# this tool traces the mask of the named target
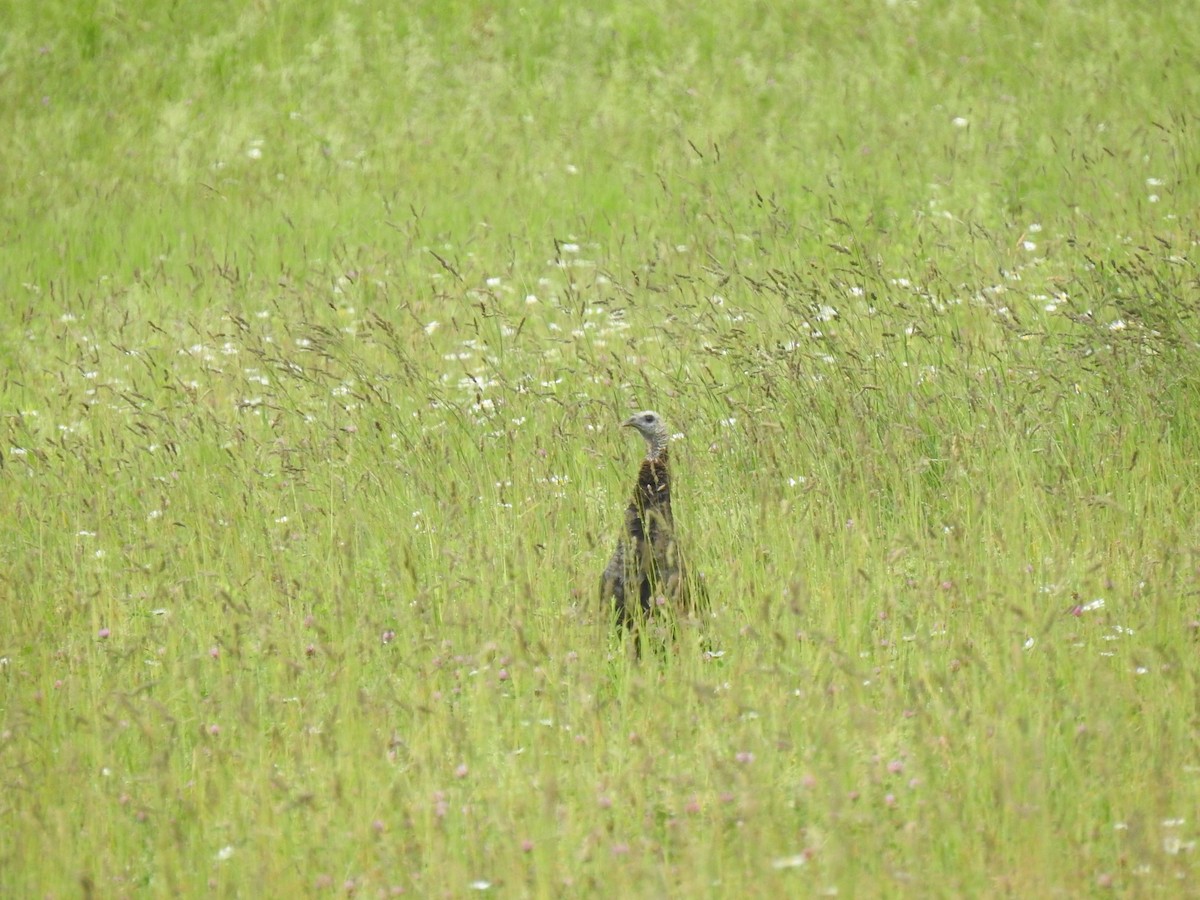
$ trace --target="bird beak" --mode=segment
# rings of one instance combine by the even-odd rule
[[[636,416],[630,416],[627,420],[623,422],[621,427],[634,427],[636,423]]]

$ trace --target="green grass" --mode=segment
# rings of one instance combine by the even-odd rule
[[[700,11],[662,2],[524,5],[135,3],[17,3],[0,31],[0,501],[0,891],[6,896],[258,895],[789,896],[1187,895],[1197,891],[1200,397],[1200,159],[1195,118],[1200,27],[1184,4],[710,4]],[[637,664],[613,636],[595,596],[642,450],[618,422],[643,407],[659,408],[681,435],[673,446],[680,528],[715,600],[705,643]]]

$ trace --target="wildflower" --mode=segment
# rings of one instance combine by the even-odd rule
[[[807,853],[801,853],[790,856],[774,859],[771,864],[773,869],[785,869],[799,867],[805,865],[810,857]]]

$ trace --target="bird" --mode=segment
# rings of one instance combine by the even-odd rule
[[[646,455],[641,463],[633,496],[625,512],[624,527],[612,556],[602,574],[600,588],[601,604],[611,602],[617,626],[633,632],[638,636],[638,651],[640,656],[640,630],[651,618],[667,617],[666,630],[675,634],[675,616],[692,616],[707,604],[707,594],[702,581],[693,582],[677,539],[671,503],[671,477],[669,463],[669,430],[662,416],[652,409],[631,415],[622,425],[637,430],[646,442]]]

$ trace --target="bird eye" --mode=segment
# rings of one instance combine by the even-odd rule
[[[655,416],[653,414],[649,414],[644,417],[645,422],[652,424],[655,420]]]

